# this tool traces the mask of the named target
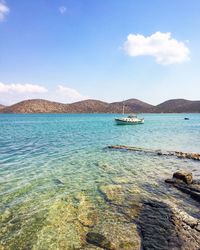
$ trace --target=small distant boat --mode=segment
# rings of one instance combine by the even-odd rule
[[[139,118],[135,115],[129,115],[128,117],[122,118],[115,118],[115,121],[117,125],[132,125],[143,124],[144,122],[144,118]]]
[[[184,120],[189,120],[189,118],[187,117],[185,117]]]
[[[132,125],[143,124],[144,122],[144,118],[139,118],[135,115],[129,115],[128,117],[116,118],[115,119],[116,124],[119,125]],[[122,113],[124,116],[124,104],[123,107],[123,113]]]

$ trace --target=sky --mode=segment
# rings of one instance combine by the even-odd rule
[[[158,104],[168,99],[181,98],[200,101],[200,0],[78,0],[36,0],[32,1],[22,0],[0,0],[0,104],[10,105],[25,99],[39,98],[68,103],[86,99],[96,99],[108,102],[120,101],[135,98],[153,104]]]

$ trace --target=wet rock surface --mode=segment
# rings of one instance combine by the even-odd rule
[[[143,205],[138,222],[141,233],[142,241],[142,246],[144,250],[153,250],[151,249],[160,250],[176,249],[189,250],[195,250],[200,249],[200,234],[199,227],[200,221],[190,216],[186,213],[178,209],[172,205],[166,204],[165,202],[158,200],[151,200],[143,202]]]
[[[89,243],[102,248],[108,250],[112,250],[112,249],[114,250],[114,248],[111,243],[104,235],[98,233],[92,232],[88,232],[90,233],[87,233],[86,237],[86,241]]]
[[[176,171],[173,175],[173,178],[182,180],[184,182],[187,184],[191,184],[193,180],[192,173],[188,172],[179,171],[177,173]]]
[[[175,152],[176,156],[180,158],[184,158],[196,160],[200,160],[200,154],[196,153],[189,153],[179,152]]]
[[[159,149],[158,150],[143,148],[131,146],[121,145],[110,145],[112,146],[108,146],[108,149],[118,150],[122,150],[140,152],[154,154],[161,156],[175,156],[179,158],[183,158],[195,160],[199,160],[200,162],[200,154],[198,153],[187,153],[179,151],[163,151]]]
[[[199,202],[200,202],[200,182],[197,180],[193,180],[192,175],[192,173],[184,172],[180,172],[180,171],[173,174],[173,178],[171,179],[166,179],[165,182],[171,184],[176,188],[184,193],[188,194],[193,199]]]

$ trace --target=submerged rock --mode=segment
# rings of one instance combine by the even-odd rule
[[[89,245],[80,250],[102,250],[102,248],[100,247],[98,247],[94,245],[88,244]]]
[[[90,233],[87,233],[86,237],[86,241],[89,243],[102,248],[106,250],[114,250],[114,248],[111,243],[104,235],[98,233],[92,232],[88,232]]]
[[[84,226],[88,227],[92,227],[96,224],[97,218],[97,214],[93,211],[87,211],[87,213],[83,212],[85,211],[80,211],[82,212],[79,212],[78,219],[80,223]]]
[[[128,191],[132,194],[140,194],[142,191],[139,187],[135,186],[132,186],[128,188]],[[145,191],[143,191],[143,192],[144,192]]]
[[[100,216],[99,222],[92,230],[92,232],[98,233],[102,235],[110,242],[112,247],[117,250],[140,250],[141,248],[141,240],[138,229],[134,221],[131,217],[126,215],[123,210],[126,206],[126,202],[125,202],[124,206],[120,206],[110,203],[109,205],[108,202],[104,208],[104,210]]]
[[[133,182],[130,178],[126,177],[122,176],[124,177],[116,177],[111,180],[116,184],[126,184],[133,183]]]
[[[90,229],[92,227],[96,224],[98,219],[97,212],[94,205],[91,201],[89,196],[84,192],[80,192],[66,199],[60,199],[54,202],[50,209],[46,219],[42,228],[37,235],[37,241],[32,250],[55,249],[84,249],[87,243],[86,240],[86,235]]]
[[[108,164],[106,163],[102,164],[100,164],[98,165],[100,169],[101,169],[105,172],[110,173],[114,172],[114,168]]]
[[[127,217],[128,221],[132,221],[132,222],[137,220],[138,217],[142,208],[142,202],[141,204],[139,200],[133,200],[135,199],[128,201],[126,204],[126,206],[123,206],[117,209],[125,216],[126,219]]]
[[[107,149],[118,150],[125,150],[129,151],[138,152],[146,153],[155,154],[159,156],[175,156],[179,158],[184,158],[196,160],[200,160],[200,154],[198,153],[186,153],[179,151],[164,151],[152,149],[143,148],[131,146],[119,145],[112,145],[107,147],[109,148]]]
[[[78,198],[79,204],[78,203],[77,217],[78,219],[81,224],[87,227],[92,227],[97,223],[98,215],[96,210],[94,206],[86,195],[82,193],[79,193],[76,197],[77,200]]]
[[[85,241],[85,236],[87,232],[87,228],[83,227],[83,226],[77,219],[77,209],[70,198],[67,201],[63,200],[59,200],[54,203],[50,209],[48,216],[44,225],[40,232],[38,233],[37,242],[34,246],[33,249],[37,250],[42,249],[40,250],[47,249],[80,249],[84,245]]]
[[[0,222],[5,223],[9,221],[12,217],[12,213],[10,209],[8,208],[7,208],[0,217]]]
[[[98,231],[101,234],[106,237],[107,240],[111,243],[112,249],[121,250],[140,250],[141,248],[141,239],[138,232],[137,226],[131,221],[125,221],[123,222],[113,218],[113,219],[102,224]]]
[[[123,189],[121,185],[114,185],[110,184],[112,185],[103,185],[99,187],[99,191],[103,194],[106,200],[115,204],[119,204],[118,205],[123,203],[124,199]]]
[[[64,183],[59,179],[58,178],[54,178],[53,181],[54,184],[58,186],[64,186]]]

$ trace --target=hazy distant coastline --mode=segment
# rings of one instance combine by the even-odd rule
[[[29,100],[25,100],[10,106],[5,106],[0,104],[0,113],[121,113],[123,104],[125,105],[125,113],[200,113],[200,101],[193,101],[182,99],[178,99],[168,100],[160,104],[156,105],[152,105],[142,101],[135,99],[129,99],[124,101],[109,103],[97,100],[90,99],[77,102],[69,104],[65,104],[41,99],[33,99]]]

